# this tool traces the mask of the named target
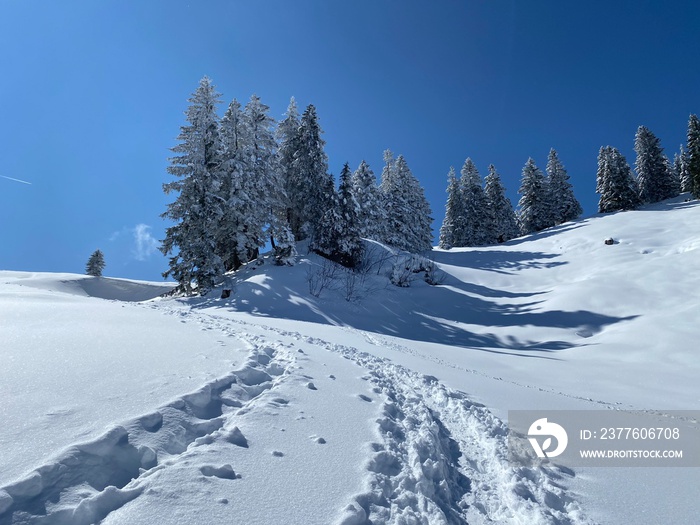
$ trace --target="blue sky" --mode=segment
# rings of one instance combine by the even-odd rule
[[[459,169],[469,155],[485,176],[489,162],[495,164],[515,205],[522,166],[531,155],[543,169],[549,149],[554,146],[568,170],[587,216],[596,212],[595,178],[597,151],[603,144],[617,147],[633,162],[633,138],[638,125],[647,125],[660,139],[670,157],[684,140],[688,114],[700,112],[700,3],[694,2],[445,0],[436,2],[405,0],[295,1],[45,1],[3,0],[0,4],[0,175],[32,183],[0,178],[0,269],[81,272],[90,253],[99,247],[106,254],[106,275],[159,280],[167,260],[155,249],[167,225],[159,216],[171,198],[162,193],[161,184],[172,179],[165,171],[190,95],[204,74],[211,77],[226,101],[236,98],[244,102],[255,92],[279,120],[293,95],[301,108],[312,102],[318,109],[332,172],[337,175],[346,160],[354,168],[365,158],[379,176],[384,148],[403,154],[426,190],[438,230],[444,214],[446,176],[451,164]]]

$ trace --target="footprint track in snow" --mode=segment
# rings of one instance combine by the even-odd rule
[[[219,440],[248,449],[248,440],[234,423],[237,415],[256,408],[254,401],[286,379],[287,370],[294,361],[282,347],[275,348],[268,344],[256,346],[257,342],[250,342],[251,352],[243,367],[205,385],[196,391],[182,396],[155,411],[145,414],[111,430],[96,440],[71,447],[52,462],[38,468],[23,479],[0,488],[0,525],[29,522],[34,523],[86,525],[102,520],[106,515],[141,495],[143,489],[138,482],[159,470],[177,464],[179,458],[191,447],[202,447]],[[203,476],[232,480],[241,478],[231,465],[203,465],[201,472]],[[270,401],[279,407],[286,407],[289,401],[278,396]]]

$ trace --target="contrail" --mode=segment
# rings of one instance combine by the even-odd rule
[[[33,184],[30,182],[14,178],[1,175],[0,176],[0,177],[10,180],[29,185]]]

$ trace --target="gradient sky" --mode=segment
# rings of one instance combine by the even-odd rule
[[[244,103],[255,92],[280,120],[292,95],[302,109],[312,102],[318,109],[332,172],[337,175],[346,160],[354,170],[363,158],[380,175],[384,148],[403,154],[425,189],[433,210],[436,235],[444,214],[446,177],[451,164],[459,170],[467,156],[473,159],[484,177],[489,163],[495,164],[515,205],[522,167],[530,155],[544,169],[549,148],[554,147],[567,168],[587,216],[596,212],[595,176],[598,150],[603,145],[616,146],[634,163],[633,140],[638,125],[648,126],[659,138],[671,158],[684,140],[688,115],[700,112],[700,4],[696,1],[585,1],[445,0],[432,2],[405,0],[156,1],[152,0],[51,1],[1,0],[0,15],[0,269],[82,273],[89,254],[99,247],[106,254],[106,275],[159,281],[167,260],[155,250],[167,224],[159,217],[172,197],[162,194],[170,148],[175,145],[188,100],[203,75],[211,77],[226,103],[235,97]]]

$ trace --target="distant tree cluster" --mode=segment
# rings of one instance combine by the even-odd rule
[[[683,192],[690,192],[694,198],[700,198],[700,119],[695,115],[691,115],[688,122],[687,141],[686,147],[681,145],[679,153],[675,153],[672,163],[664,153],[658,138],[646,126],[639,126],[635,136],[634,148],[636,155],[635,168],[636,176],[626,159],[616,148],[608,146],[601,147],[598,157],[598,165],[596,191],[600,196],[598,211],[602,213],[635,209],[641,205],[653,203],[677,196]]]
[[[258,257],[259,249],[270,241],[277,264],[291,264],[295,253],[295,242],[308,239],[311,250],[348,267],[355,267],[362,254],[361,237],[368,237],[411,252],[430,251],[432,239],[430,209],[422,188],[411,172],[403,156],[394,157],[387,150],[381,183],[378,187],[374,175],[365,161],[353,174],[347,164],[343,168],[338,189],[330,172],[315,106],[309,105],[300,117],[293,97],[282,121],[278,125],[268,114],[269,108],[254,94],[244,108],[235,98],[220,119],[217,114],[220,95],[206,76],[189,100],[190,105],[186,112],[187,124],[182,127],[167,171],[177,179],[163,185],[165,193],[178,195],[161,216],[175,223],[167,229],[160,250],[170,257],[168,270],[162,275],[174,277],[187,293],[195,283],[199,293],[206,293],[227,273]]]
[[[575,219],[582,213],[582,209],[573,192],[569,177],[556,152],[551,149],[545,175],[530,158],[523,169],[521,185],[519,191],[521,198],[516,212],[505,194],[505,190],[495,167],[490,165],[483,189],[480,174],[470,158],[466,160],[461,170],[461,176],[458,181],[454,168],[449,169],[448,178],[446,213],[440,232],[439,246],[443,248],[489,245],[506,241],[520,235],[534,232]]]

